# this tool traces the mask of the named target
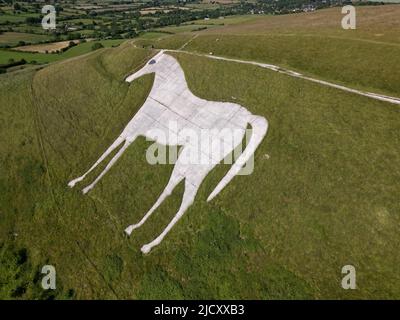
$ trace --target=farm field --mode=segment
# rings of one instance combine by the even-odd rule
[[[0,34],[0,46],[5,45],[10,45],[10,46],[18,44],[21,41],[32,43],[33,42],[38,42],[48,40],[50,39],[50,37],[45,35],[33,34],[26,33],[12,32],[6,32],[2,34]]]
[[[151,40],[158,39],[169,36],[170,35],[164,32],[144,32],[140,37],[141,41],[143,39],[149,39],[147,40],[153,39]]]
[[[215,19],[208,19],[196,20],[182,24],[179,26],[170,26],[159,28],[158,30],[174,33],[192,32],[197,31],[202,31],[206,29],[211,29],[220,28],[224,26],[230,25],[241,24],[247,22],[253,21],[254,22],[263,18],[259,16],[243,15],[238,15],[236,16],[231,16],[223,17]]]
[[[265,16],[253,15],[236,15],[234,16],[227,16],[222,18],[218,18],[197,20],[193,21],[194,24],[205,25],[209,25],[213,24],[218,25],[231,25],[240,24],[248,22],[253,22],[259,20],[265,20]]]
[[[218,27],[214,25],[188,24],[189,25],[174,26],[168,27],[164,27],[156,30],[160,30],[166,32],[175,33],[190,32],[197,31],[205,29],[213,28]]]
[[[29,15],[25,15],[23,14],[19,15],[7,14],[3,14],[1,15],[0,16],[0,23],[3,22],[3,23],[8,22],[21,22],[25,21],[26,17],[30,16]]]
[[[80,40],[73,40],[69,41],[65,41],[55,42],[45,44],[27,45],[13,48],[13,50],[20,51],[28,52],[47,53],[51,53],[56,52],[68,47],[71,41],[72,42],[78,45],[79,41]]]
[[[39,70],[25,70],[0,75],[0,210],[3,218],[0,224],[0,276],[8,275],[13,268],[12,252],[27,252],[26,272],[18,275],[26,282],[16,281],[0,292],[0,297],[76,299],[400,299],[398,246],[400,221],[399,182],[400,153],[399,149],[400,111],[398,105],[378,101],[251,65],[212,59],[190,53],[199,53],[275,64],[318,78],[356,88],[400,97],[400,75],[395,70],[399,63],[400,47],[396,34],[400,24],[394,17],[400,12],[400,6],[360,7],[359,30],[340,30],[340,7],[299,15],[265,16],[198,32],[180,32],[175,35],[153,33],[143,38],[101,41],[106,46],[121,44],[117,47],[91,51],[92,42],[80,44],[59,55],[18,53],[27,59],[64,58]],[[148,255],[140,253],[140,246],[157,236],[177,211],[183,191],[182,182],[147,222],[128,239],[122,232],[127,225],[137,222],[152,205],[165,186],[173,169],[173,165],[149,165],[146,160],[146,150],[153,143],[142,138],[137,139],[89,194],[84,195],[79,191],[105,168],[101,165],[73,190],[66,183],[85,171],[115,139],[146,99],[153,84],[153,75],[146,75],[129,84],[124,79],[142,66],[162,47],[187,51],[170,53],[180,62],[191,92],[204,99],[237,103],[269,120],[269,132],[255,153],[255,170],[251,176],[237,176],[212,202],[206,202],[207,197],[230,167],[220,164],[206,177],[193,204],[161,244]],[[31,273],[47,262],[57,267],[58,287],[50,297],[40,291]],[[357,290],[343,290],[340,285],[342,267],[348,263],[357,267]],[[0,63],[7,60],[7,50],[0,50]],[[12,289],[25,288],[18,297]]]

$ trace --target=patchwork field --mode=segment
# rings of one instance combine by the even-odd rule
[[[145,224],[128,238],[122,233],[125,227],[139,220],[162,191],[172,171],[172,165],[149,165],[146,161],[146,148],[153,143],[142,138],[131,145],[106,176],[85,196],[79,191],[84,183],[73,189],[67,188],[67,182],[84,172],[114,140],[143,103],[152,85],[153,75],[147,75],[129,84],[124,81],[125,77],[142,66],[157,51],[151,47],[177,49],[276,64],[319,78],[353,87],[400,97],[398,65],[400,49],[395,33],[399,22],[391,16],[399,12],[400,6],[360,7],[360,28],[355,31],[342,31],[330,18],[340,16],[339,9],[322,10],[316,13],[265,18],[211,30],[127,41],[116,48],[101,49],[87,55],[53,63],[39,71],[27,70],[0,76],[0,213],[3,217],[0,228],[2,277],[12,270],[12,252],[26,252],[26,258],[21,273],[25,282],[12,282],[0,295],[7,298],[17,287],[17,298],[45,298],[34,275],[44,263],[56,266],[59,286],[54,298],[209,299],[355,299],[377,299],[400,298],[398,249],[400,220],[399,188],[400,170],[400,107],[250,65],[215,60],[182,52],[173,54],[181,64],[190,88],[195,95],[208,100],[236,102],[269,120],[269,132],[255,154],[255,172],[249,176],[238,176],[212,201],[207,203],[206,198],[230,167],[220,164],[203,182],[195,202],[163,242],[148,255],[140,253],[141,245],[150,241],[162,231],[179,207],[183,189],[182,183]],[[357,290],[343,290],[340,285],[342,265],[353,264],[357,270]],[[102,170],[102,165],[86,179],[91,182]],[[318,28],[309,25],[309,19],[317,22]]]

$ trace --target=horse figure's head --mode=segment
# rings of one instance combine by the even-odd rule
[[[160,60],[162,59],[164,52],[164,50],[162,50],[152,58],[139,70],[133,74],[127,77],[126,80],[127,82],[131,82],[140,77],[146,74],[155,73],[160,65]]]

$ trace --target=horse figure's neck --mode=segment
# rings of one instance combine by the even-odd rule
[[[168,86],[171,88],[170,86],[175,84],[177,85],[176,89],[180,88],[180,90],[185,89],[183,90],[188,90],[187,84],[185,78],[184,72],[178,62],[175,58],[167,54],[163,54],[161,58],[158,63],[157,69],[156,69],[154,82],[152,90],[157,90],[163,87]]]

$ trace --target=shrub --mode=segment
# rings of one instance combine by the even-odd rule
[[[103,43],[97,42],[93,44],[91,48],[93,50],[97,50],[105,47],[101,44]]]

